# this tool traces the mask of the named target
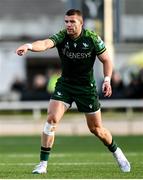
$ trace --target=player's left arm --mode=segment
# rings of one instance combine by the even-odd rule
[[[102,87],[102,92],[103,92],[105,97],[110,97],[112,95],[112,91],[111,82],[110,84],[112,74],[113,66],[112,60],[111,60],[107,51],[106,49],[102,54],[98,55],[99,60],[103,63],[103,67],[104,79]]]

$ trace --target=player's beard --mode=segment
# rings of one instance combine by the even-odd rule
[[[68,29],[67,27],[67,33],[70,37],[74,38],[78,36],[78,34],[76,30],[76,28]]]
[[[75,29],[74,28],[70,29],[67,28],[67,34],[72,35],[76,34],[75,33]]]

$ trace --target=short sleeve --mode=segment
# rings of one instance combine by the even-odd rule
[[[93,34],[92,36],[93,42],[95,46],[95,50],[97,55],[99,55],[103,53],[106,49],[105,44],[101,38],[99,38],[101,37],[96,34]]]
[[[56,46],[62,42],[65,37],[66,33],[66,32],[65,28],[64,30],[57,32],[59,33],[54,34],[48,38],[51,39],[53,41],[55,46]]]

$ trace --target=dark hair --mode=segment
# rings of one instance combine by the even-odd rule
[[[80,10],[76,9],[71,9],[67,11],[65,15],[69,16],[76,15],[81,16],[82,18],[82,14]]]

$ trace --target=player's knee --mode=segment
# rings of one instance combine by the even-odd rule
[[[56,115],[52,114],[49,114],[48,117],[48,119],[44,126],[43,133],[50,136],[54,136],[56,128],[56,124],[58,123],[58,119]]]
[[[46,122],[44,126],[43,133],[49,136],[54,136],[55,132],[55,130],[56,126],[53,124],[49,124],[51,123]]]
[[[49,114],[48,116],[48,120],[47,121],[51,124],[57,124],[58,122],[58,117],[57,116],[53,114]]]
[[[97,136],[98,137],[102,137],[103,135],[103,133],[102,128],[98,127],[92,127],[91,129],[90,127],[90,132]]]

